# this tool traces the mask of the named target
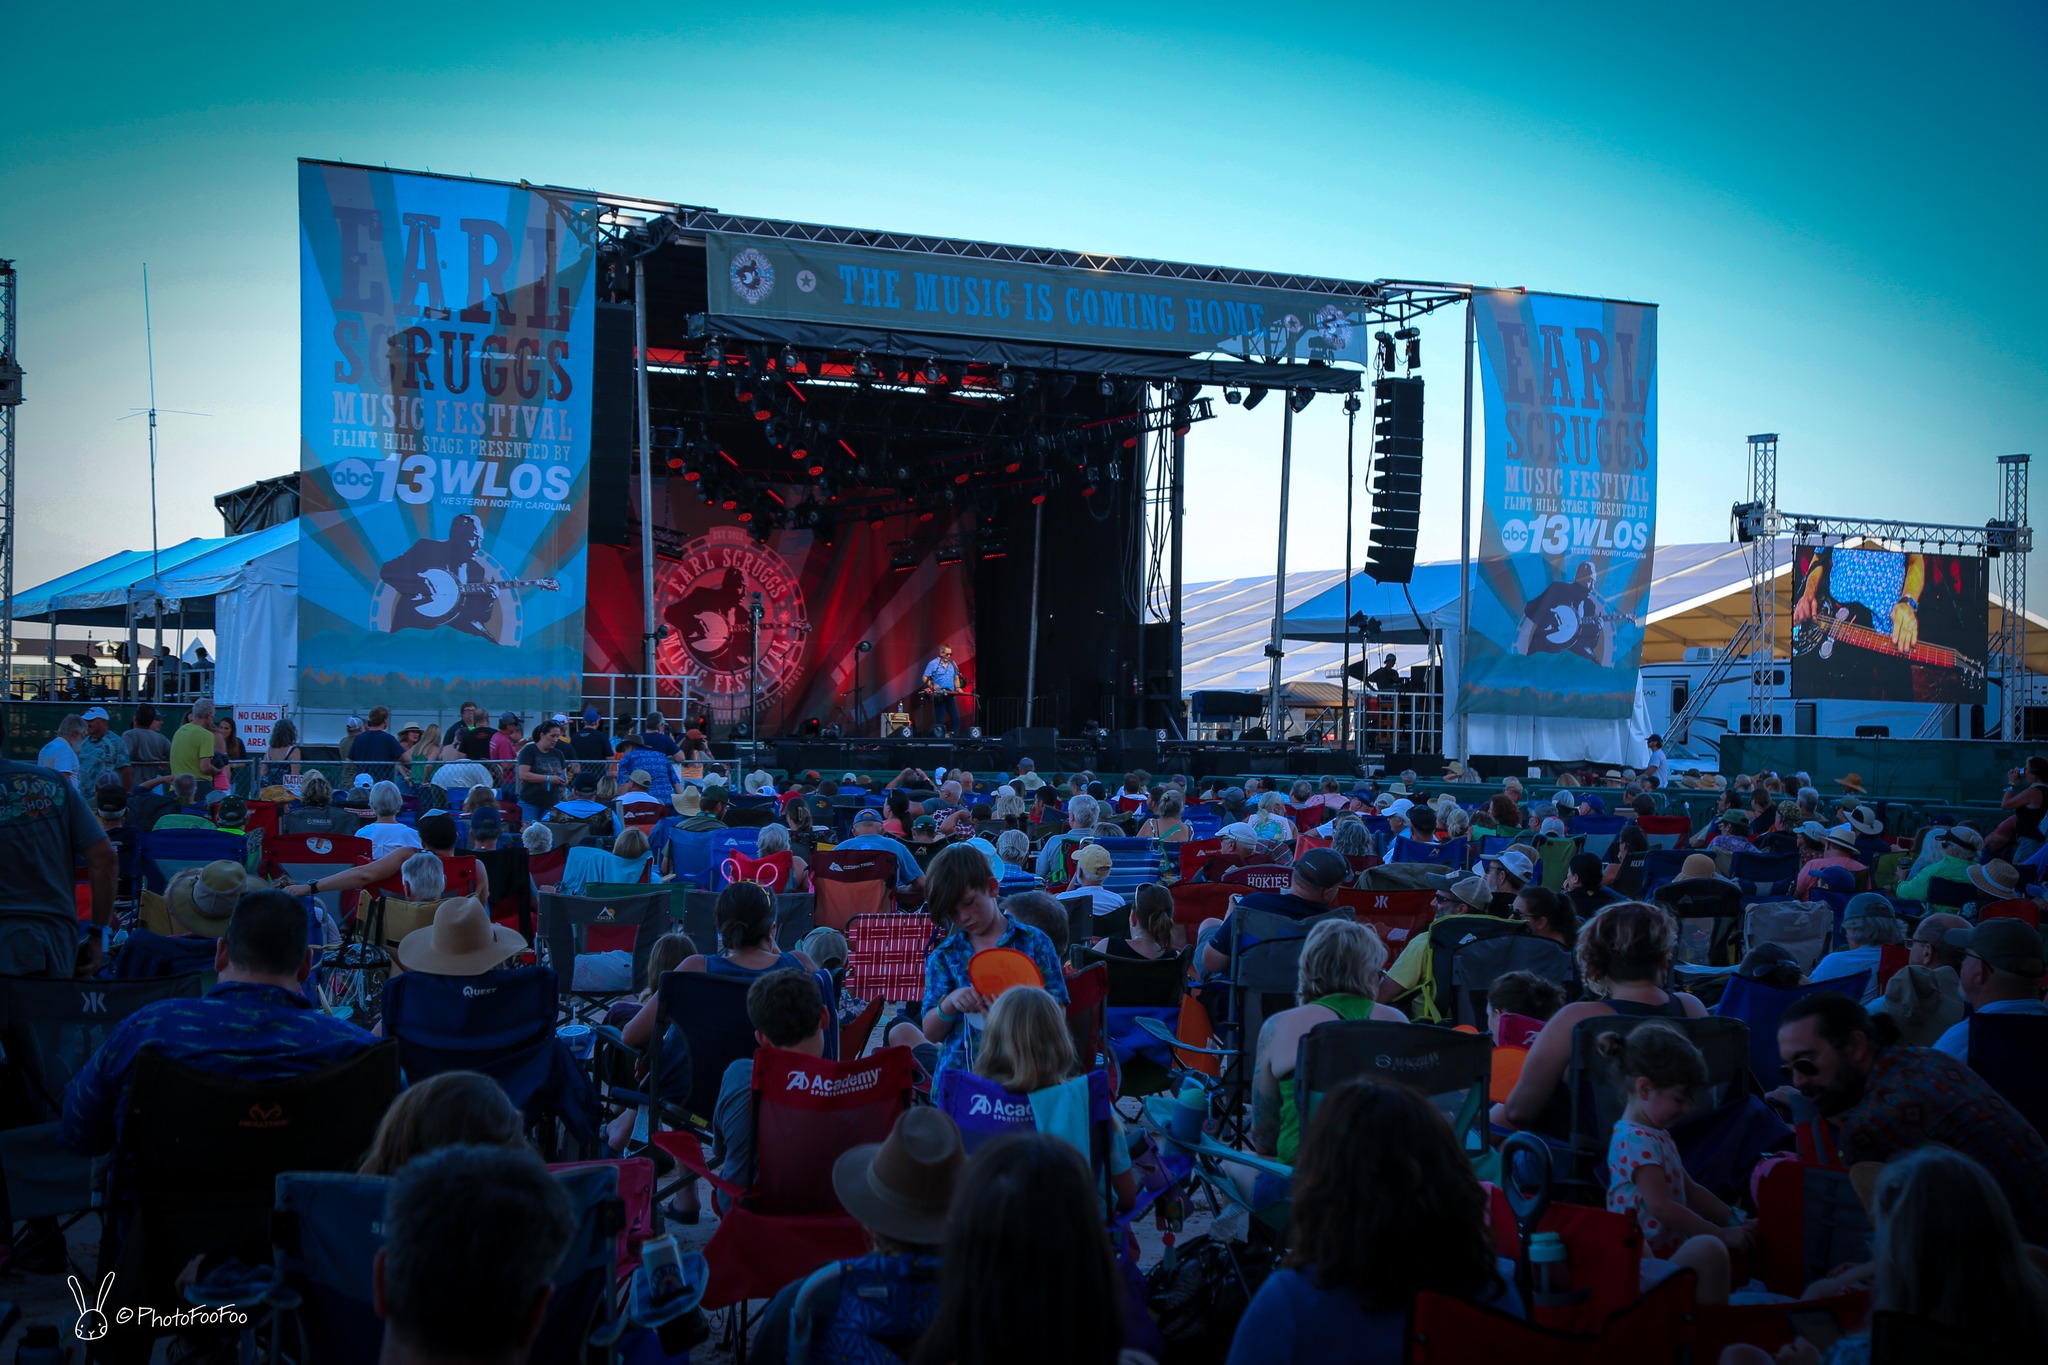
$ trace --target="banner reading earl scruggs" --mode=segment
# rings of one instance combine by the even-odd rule
[[[583,646],[595,246],[591,207],[510,186],[301,161],[302,443],[298,705],[309,708],[447,709],[451,698],[476,694],[492,709],[569,709],[580,691]]]
[[[1656,314],[1654,306],[1504,291],[1474,294],[1485,419],[1485,468],[1483,516],[1460,700],[1466,712],[1599,719],[1625,718],[1632,710],[1647,615],[1655,521],[1656,467]]]

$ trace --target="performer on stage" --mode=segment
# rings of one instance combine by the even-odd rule
[[[950,646],[941,644],[937,655],[923,670],[923,685],[932,702],[935,727],[950,735],[961,728],[956,694],[959,689],[960,675]]]

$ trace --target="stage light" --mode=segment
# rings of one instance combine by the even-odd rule
[[[1244,409],[1249,411],[1255,408],[1264,400],[1268,391],[1265,387],[1255,385],[1250,387],[1244,397],[1243,404]]]
[[[732,388],[736,401],[742,404],[750,404],[755,396],[753,385],[744,377],[736,375],[733,380]]]
[[[1354,392],[1346,396],[1343,409],[1346,414],[1354,415],[1361,410],[1362,402],[1358,393]]]
[[[1420,368],[1420,331],[1412,326],[1399,329],[1394,335],[1395,339],[1405,343],[1405,368],[1411,370]]]
[[[771,414],[763,431],[768,442],[777,449],[785,448],[788,442],[788,422]]]
[[[929,386],[935,388],[942,389],[947,386],[947,375],[939,360],[934,356],[925,361],[924,374]]]
[[[807,738],[816,739],[820,737],[823,727],[820,718],[813,716],[806,719],[803,725],[803,731]]]
[[[907,465],[898,464],[889,471],[892,479],[898,486],[906,485],[911,482],[912,472]]]
[[[1290,392],[1288,400],[1291,410],[1296,413],[1302,412],[1313,400],[1316,394],[1313,390],[1305,388],[1299,388]]]
[[[817,478],[825,473],[825,467],[822,465],[814,465],[807,466],[807,471],[808,477]]]
[[[703,360],[707,369],[715,373],[723,363],[723,346],[722,339],[715,335],[707,338],[703,352]]]
[[[735,510],[737,506],[737,500],[730,498],[725,498],[720,503],[721,510],[730,511]]]
[[[739,511],[735,520],[743,524],[749,523],[754,520],[752,511]]]
[[[1005,367],[999,371],[997,378],[997,388],[1005,393],[1013,391],[1016,385],[1015,377],[1009,367]]]
[[[863,351],[856,356],[854,371],[858,378],[872,380],[876,374],[875,363],[869,355]]]
[[[1228,386],[1225,390],[1225,400],[1230,405],[1242,404],[1244,396],[1240,390]]]
[[[782,350],[779,363],[782,371],[786,377],[799,366],[799,358],[793,347],[785,346]]]
[[[857,652],[864,654],[870,652],[873,647],[872,642],[867,640],[862,640],[856,647]]]
[[[754,419],[758,422],[769,422],[775,415],[774,411],[764,400],[756,403],[753,409]]]
[[[961,550],[955,545],[950,545],[939,550],[936,556],[937,563],[941,566],[954,566],[962,562],[963,556]]]
[[[667,465],[670,470],[680,470],[683,466],[685,462],[680,455],[672,455],[667,458]]]
[[[1045,503],[1047,499],[1046,494],[1041,492],[1033,495],[1030,499],[1030,503],[1035,506],[1041,505]]]
[[[917,567],[918,557],[913,551],[899,551],[892,555],[891,562],[892,569],[898,572],[907,572]]]
[[[1056,377],[1054,383],[1054,393],[1057,398],[1064,399],[1071,393],[1076,383],[1076,376],[1071,372],[1062,371]]]
[[[1113,398],[1117,392],[1115,382],[1105,373],[1099,380],[1098,391],[1103,398]]]
[[[1383,371],[1392,371],[1396,366],[1396,351],[1393,335],[1381,330],[1374,337],[1377,353],[1377,368]]]

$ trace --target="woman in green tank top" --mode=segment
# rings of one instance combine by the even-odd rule
[[[1293,1074],[1299,1040],[1317,1025],[1334,1020],[1376,1020],[1406,1023],[1405,1015],[1393,1007],[1375,1003],[1376,992],[1388,951],[1372,927],[1349,920],[1329,920],[1314,925],[1304,944],[1298,970],[1298,1006],[1271,1016],[1262,1029],[1258,1044],[1253,1097],[1253,1150],[1288,1164],[1293,1163],[1302,1125],[1296,1106]]]

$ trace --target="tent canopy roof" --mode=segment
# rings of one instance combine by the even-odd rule
[[[122,551],[17,595],[12,609],[16,619],[48,619],[53,610],[59,623],[88,626],[125,627],[127,602],[145,603],[156,596],[185,606],[185,625],[198,629],[213,624],[212,597],[239,584],[248,566],[264,556],[296,546],[299,522],[293,520],[264,530],[232,537],[196,538],[160,550],[155,557],[156,572],[152,573],[152,555],[147,551]]]

